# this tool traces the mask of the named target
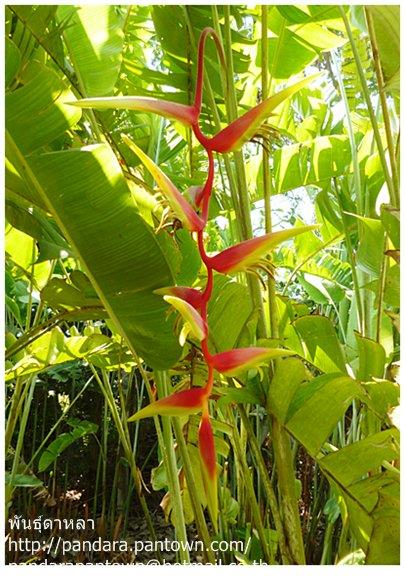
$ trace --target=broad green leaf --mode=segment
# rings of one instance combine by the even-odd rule
[[[43,452],[40,457],[38,465],[38,471],[41,472],[45,471],[59,456],[66,449],[73,443],[80,438],[93,433],[97,433],[98,426],[94,423],[85,420],[81,421],[71,419],[71,424],[74,429],[70,432],[60,434]]]
[[[381,420],[386,420],[388,413],[395,407],[399,405],[399,400],[400,388],[398,384],[390,381],[381,380],[378,380],[366,383],[362,383],[361,388],[364,393],[360,398],[365,405],[376,413],[377,413]]]
[[[347,486],[361,479],[364,475],[377,470],[381,465],[384,460],[388,462],[397,459],[399,455],[398,448],[399,432],[395,429],[388,429],[349,445],[320,459],[319,463],[322,469],[328,473],[342,485]]]
[[[119,165],[108,145],[94,145],[86,148],[47,154],[30,159],[30,166],[41,195],[48,204],[59,226],[74,249],[108,313],[132,349],[148,363],[156,368],[166,368],[172,365],[181,353],[170,324],[164,320],[167,307],[162,299],[153,293],[154,289],[174,284],[174,274],[167,258],[173,258],[173,249],[164,236],[164,244],[139,215],[132,201]]]
[[[41,293],[41,298],[52,307],[56,309],[65,309],[87,307],[98,307],[100,310],[100,314],[102,314],[102,303],[95,293],[89,296],[72,284],[63,279],[57,278],[52,278],[42,290]],[[89,282],[89,288],[92,288]]]
[[[270,410],[277,418],[280,422],[284,423],[288,408],[299,386],[308,379],[308,374],[302,361],[298,359],[292,358],[290,359],[281,359],[277,362],[275,372],[269,388],[268,401],[268,406]]]
[[[281,193],[305,185],[318,183],[343,174],[347,171],[351,161],[350,145],[347,136],[334,135],[330,136],[320,136],[309,142],[285,146],[275,151],[274,156],[274,167],[275,193]]]
[[[5,73],[5,84],[7,88],[14,79],[19,69],[21,62],[21,56],[20,52],[18,48],[13,41],[6,37],[5,52],[5,62],[6,66]]]
[[[30,488],[35,487],[39,487],[43,485],[42,481],[34,475],[17,473],[18,474],[13,475],[9,472],[5,471],[5,484],[14,487],[28,487]]]
[[[383,257],[384,247],[384,228],[380,220],[354,215],[360,222],[360,233],[359,248],[357,252],[357,261],[362,270],[376,278],[381,275],[381,265]]]
[[[209,338],[216,351],[227,350],[233,348],[237,343],[243,329],[252,314],[253,310],[247,287],[239,283],[233,282],[226,278],[216,275],[214,283],[214,289],[208,306],[209,324],[210,329]]]
[[[357,371],[357,378],[362,381],[368,381],[374,378],[382,378],[384,375],[384,369],[386,361],[386,356],[385,351],[382,345],[368,338],[362,336],[358,333],[355,333],[357,344],[359,359],[359,365]]]
[[[302,342],[304,349],[304,357],[323,372],[328,373],[338,372],[346,373],[345,361],[340,343],[337,337],[334,326],[329,318],[317,315],[306,315],[295,320],[293,325]]]
[[[7,94],[5,99],[6,115],[6,127],[22,152],[29,153],[51,142],[77,122],[81,116],[81,110],[66,103],[76,99],[57,74],[48,67],[38,62],[33,62],[21,80],[22,85],[12,92]],[[14,164],[14,158],[10,155],[10,161]],[[7,155],[11,151],[6,147]]]
[[[130,353],[108,336],[98,333],[91,334],[87,336],[77,336],[65,337],[59,328],[55,327],[25,347],[25,356],[7,371],[5,376],[7,381],[20,377],[26,377],[44,371],[48,368],[76,359],[85,359],[102,368],[121,365],[125,369],[127,365],[134,364]],[[84,319],[89,317],[85,314]]]
[[[397,483],[397,495],[394,496],[385,494],[387,492],[382,490],[378,504],[373,514],[374,524],[366,559],[366,565],[400,565],[400,512],[399,483]]]
[[[231,403],[246,404],[256,404],[261,405],[263,404],[263,400],[257,390],[252,390],[252,388],[243,387],[239,388],[229,387],[216,387],[214,392],[222,394],[218,402],[218,408]]]
[[[359,394],[359,386],[353,379],[334,374],[321,376],[301,385],[298,389],[288,409],[286,417],[286,427],[314,458],[317,455],[323,444],[327,439],[353,399]]]
[[[64,25],[63,36],[76,73],[79,78],[79,83],[84,92],[84,96],[107,96],[112,94],[120,69],[122,56],[123,38],[123,19],[119,14],[116,6],[110,5],[59,5],[57,11],[57,20]]]
[[[327,29],[312,21],[310,16],[296,7],[285,7],[286,13],[277,6],[270,9],[268,17],[268,26],[273,34],[268,39],[268,57],[269,69],[273,78],[284,79],[300,72],[317,58],[320,52],[325,51],[342,46],[346,41],[345,37],[338,36]],[[256,62],[257,66],[261,67],[261,41],[258,45],[258,57]],[[296,12],[291,20],[292,11]]]
[[[390,240],[393,244],[394,248],[397,249],[400,247],[400,215],[398,210],[393,207],[385,204],[381,206],[381,220]]]
[[[301,24],[296,24],[288,27],[288,29],[292,31],[294,35],[298,37],[319,52],[329,51],[343,46],[347,41],[347,39],[341,36],[335,34],[326,28],[314,22],[308,22],[303,25]]]
[[[383,71],[385,82],[389,82],[397,73],[400,67],[400,5],[377,5],[375,6],[367,6],[366,9],[371,15],[374,27],[381,64]]]

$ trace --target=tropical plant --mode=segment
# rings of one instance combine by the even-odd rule
[[[57,465],[80,442],[82,451],[94,441],[98,459],[93,508],[101,535],[125,534],[131,514],[140,507],[152,539],[157,535],[138,459],[145,459],[139,441],[153,416],[156,464],[150,477],[154,491],[167,490],[161,505],[178,541],[187,542],[191,523],[204,544],[204,561],[251,563],[260,560],[274,564],[399,563],[399,459],[397,362],[399,358],[399,7],[283,6],[14,6],[6,7],[6,289],[7,351],[6,496],[11,515],[30,506],[33,498],[23,487],[55,495],[62,478]],[[31,420],[39,422],[39,391],[51,378],[63,414],[46,426],[47,405],[43,403],[42,429],[27,446]],[[242,539],[245,551],[215,554],[210,545],[213,539]],[[88,394],[99,395],[102,409],[96,417],[85,407]],[[190,562],[189,550],[179,549],[179,561]],[[57,383],[73,382],[69,396]],[[108,453],[114,447],[116,460],[111,471]],[[111,498],[106,497],[109,474],[113,476]]]

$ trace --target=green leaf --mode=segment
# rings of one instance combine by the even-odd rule
[[[274,166],[275,194],[285,192],[306,185],[319,183],[345,173],[350,165],[351,161],[350,143],[346,136],[333,135],[331,136],[320,136],[309,142],[285,146],[274,151]]]
[[[67,102],[74,100],[74,95],[65,85],[58,75],[49,68],[38,62],[32,62],[25,75],[21,80],[23,85],[7,95],[5,100],[6,112],[6,126],[20,149],[25,153],[31,152],[51,142],[77,122],[81,116],[81,110],[75,107],[69,106]],[[14,163],[14,158],[10,157],[10,161]],[[6,148],[8,155],[10,150]]]
[[[398,384],[390,381],[379,380],[374,382],[363,383],[361,387],[365,394],[361,396],[361,399],[365,405],[378,414],[381,420],[386,420],[388,413],[395,407],[399,405],[400,388]]]
[[[307,315],[299,318],[294,321],[293,325],[302,342],[304,349],[304,357],[323,372],[328,373],[338,372],[346,373],[345,361],[341,346],[336,334],[335,329],[330,319],[326,317],[315,315]]]
[[[74,427],[72,431],[68,433],[62,433],[44,450],[40,457],[38,465],[38,471],[41,472],[45,471],[59,456],[66,449],[73,443],[80,438],[97,432],[99,426],[94,423],[85,420],[81,421],[71,421],[73,427]]]
[[[21,56],[20,52],[18,48],[13,41],[6,37],[5,52],[5,62],[6,66],[5,73],[5,84],[7,88],[10,85],[16,76],[21,64]]]
[[[14,487],[39,487],[43,485],[42,481],[34,475],[26,474],[20,474],[18,473],[13,475],[9,472],[5,471],[5,484]]]
[[[238,340],[245,325],[249,319],[253,311],[252,305],[247,287],[239,283],[233,282],[226,278],[216,274],[214,284],[214,289],[208,307],[210,332],[209,337],[217,352],[231,349],[236,346]]]
[[[81,87],[84,91],[83,96],[107,96],[113,93],[114,86],[117,80],[121,64],[123,43],[123,21],[116,6],[110,5],[82,5],[78,6],[68,5],[60,5],[57,10],[57,20],[64,26],[63,35],[71,59]]]
[[[51,306],[56,309],[90,307],[99,307],[101,314],[102,303],[95,293],[90,298],[79,289],[74,286],[63,279],[57,278],[52,278],[42,290],[41,293],[41,298]],[[91,287],[90,281],[89,286]]]
[[[172,324],[164,320],[167,307],[161,298],[153,293],[154,289],[174,284],[173,272],[167,259],[171,254],[168,244],[162,244],[158,237],[139,215],[132,201],[119,165],[108,145],[94,145],[89,147],[43,155],[31,159],[30,164],[42,197],[49,205],[54,217],[75,251],[109,315],[127,341],[130,347],[148,363],[156,368],[167,368],[175,362],[181,353],[173,332]]]
[[[385,239],[384,238],[384,228],[380,220],[360,216],[356,215],[352,215],[360,221],[360,233],[359,248],[357,252],[357,261],[362,270],[374,277],[380,276],[381,272],[381,267],[383,256]]]
[[[304,446],[311,455],[315,457],[324,443],[331,433],[351,402],[359,393],[359,386],[353,379],[334,374],[318,377],[300,386],[289,407],[286,419],[286,427]]]
[[[397,459],[399,455],[398,448],[399,432],[395,429],[388,429],[345,447],[322,458],[319,462],[322,469],[328,473],[342,485],[348,486],[359,480],[365,475],[377,470],[381,465],[384,460],[388,462]]]
[[[366,9],[371,15],[373,22],[381,64],[385,81],[387,83],[398,73],[400,66],[400,5],[380,5],[372,6],[366,6]]]
[[[356,332],[355,334],[359,357],[359,364],[357,372],[357,378],[362,381],[368,381],[374,378],[382,378],[384,375],[384,371],[386,360],[386,356],[385,351],[382,345],[368,338],[362,336]]]
[[[298,359],[292,358],[290,359],[280,359],[276,365],[276,369],[270,385],[268,397],[268,405],[270,410],[277,418],[280,422],[284,423],[287,414],[288,408],[299,386],[309,377],[302,361]]]
[[[25,356],[6,372],[6,382],[19,377],[26,377],[41,372],[50,367],[64,363],[79,358],[88,360],[97,366],[103,367],[122,364],[124,369],[126,363],[133,362],[132,358],[126,350],[108,336],[98,333],[82,336],[76,336],[66,337],[59,327],[55,327],[35,340],[25,348]]]
[[[393,244],[395,249],[400,249],[400,214],[398,210],[388,205],[381,205],[381,220],[390,240]]]

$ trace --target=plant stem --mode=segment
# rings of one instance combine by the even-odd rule
[[[263,188],[265,215],[265,229],[266,233],[272,232],[271,196],[273,191],[272,188],[272,179],[270,171],[270,156],[267,147],[263,146],[262,158],[263,174]],[[269,84],[268,71],[268,41],[267,32],[268,28],[267,21],[267,5],[261,7],[262,20],[261,24],[262,38],[262,50],[261,55],[262,59],[261,74],[262,100],[264,101],[268,96],[268,88]],[[269,275],[267,281],[269,314],[271,334],[273,338],[278,338],[278,328],[277,309],[275,305],[276,301],[276,289],[274,276]]]
[[[190,563],[189,553],[186,547],[187,539],[187,535],[184,517],[183,507],[179,481],[175,451],[174,450],[171,421],[171,417],[161,417],[163,428],[163,436],[167,454],[167,468],[170,472],[169,477],[170,486],[169,487],[170,495],[177,540],[181,543],[179,554],[181,562],[186,563]],[[168,384],[168,380],[166,372],[162,371],[155,371],[155,380],[159,398],[163,398],[169,395]]]
[[[255,435],[245,409],[243,405],[238,405],[238,407],[241,417],[246,429],[248,440],[252,450],[260,476],[267,498],[277,533],[281,556],[284,564],[291,564],[291,558],[285,538],[283,526],[280,515],[276,496],[273,489],[260,448],[258,441]]]
[[[372,14],[369,7],[364,7],[369,34],[374,60],[378,87],[382,111],[384,122],[391,168],[392,179],[395,196],[399,205],[400,196],[399,195],[399,183],[394,143],[387,101],[382,68],[374,26]]]
[[[239,195],[239,205],[243,237],[243,240],[251,238],[253,235],[250,213],[250,204],[245,172],[243,155],[242,151],[233,152]],[[225,25],[225,53],[227,65],[227,76],[228,96],[226,103],[229,121],[231,122],[237,118],[237,101],[234,82],[234,74],[231,33],[230,18],[230,9],[229,5],[224,5]],[[253,302],[259,312],[258,327],[258,334],[263,337],[267,336],[261,292],[260,282],[258,278],[248,275],[248,284],[252,297]]]
[[[351,29],[349,22],[343,7],[340,4],[339,8],[346,30],[352,50],[362,88],[363,96],[366,103],[376,142],[389,194],[391,204],[395,207],[399,208],[399,199],[389,172],[384,149],[376,117],[371,100],[370,93],[357,47]]]
[[[246,492],[252,512],[253,520],[255,524],[261,544],[266,562],[273,564],[274,560],[269,547],[268,541],[261,517],[255,494],[252,476],[246,461],[246,455],[243,449],[234,416],[228,407],[228,422],[233,423],[233,433],[231,436],[231,441],[233,445],[236,457],[243,475],[244,484]]]
[[[293,466],[290,440],[289,436],[279,421],[275,418],[272,419],[272,437],[274,449],[274,453],[277,470],[278,486],[282,500],[283,510],[283,519],[284,527],[288,537],[289,547],[295,564],[306,564],[300,518],[298,510],[295,480],[295,471]]]
[[[119,414],[117,405],[114,396],[112,392],[110,383],[105,371],[102,369],[103,379],[101,379],[97,371],[93,365],[89,364],[92,371],[108,404],[112,416],[126,457],[128,461],[133,478],[137,495],[143,511],[150,536],[153,541],[156,541],[156,534],[148,507],[144,496],[142,492],[142,485],[139,471],[136,465],[135,459],[132,450],[127,425],[125,429]],[[157,558],[162,561],[161,551],[156,551]]]

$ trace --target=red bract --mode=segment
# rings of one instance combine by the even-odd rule
[[[194,106],[185,105],[169,101],[166,101],[150,97],[122,96],[118,97],[106,97],[88,98],[69,103],[84,108],[110,109],[111,108],[151,112],[167,118],[177,120],[188,126],[195,124],[198,120],[199,112]]]
[[[217,484],[216,463],[216,452],[213,432],[208,412],[204,412],[200,421],[199,434],[199,448],[201,460],[201,465],[205,490],[210,514],[216,529],[218,510]]]
[[[242,242],[229,248],[214,256],[209,258],[209,262],[211,267],[218,272],[225,274],[238,272],[253,267],[259,262],[261,258],[272,250],[281,243],[300,234],[313,230],[317,226],[305,226],[303,227],[290,229],[271,233]]]
[[[217,371],[230,376],[237,375],[251,368],[257,367],[269,361],[270,359],[282,356],[288,356],[294,353],[284,349],[274,349],[263,347],[250,347],[235,349],[211,356],[211,361],[214,367]]]
[[[182,195],[173,183],[153,161],[134,143],[126,136],[122,134],[122,139],[127,145],[140,159],[154,178],[160,189],[161,193],[165,196],[177,218],[181,221],[188,230],[193,231],[201,231],[205,224],[193,208]]]
[[[154,293],[164,296],[165,295],[169,295],[174,296],[181,299],[189,304],[196,309],[200,308],[202,297],[203,296],[200,290],[187,287],[179,286],[175,286],[171,287],[164,287],[160,289],[155,290]]]
[[[203,405],[207,398],[207,390],[204,388],[194,388],[187,390],[174,393],[164,398],[149,404],[129,418],[128,421],[135,421],[141,419],[158,415],[173,416],[181,416],[188,415],[199,412],[202,409]]]

